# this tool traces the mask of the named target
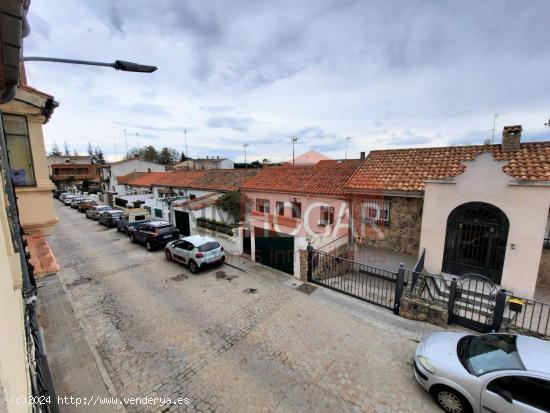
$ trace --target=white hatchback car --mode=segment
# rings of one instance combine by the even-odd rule
[[[225,259],[225,253],[223,247],[214,239],[210,237],[197,235],[193,235],[182,239],[170,242],[165,246],[165,256],[168,261],[175,261],[189,265],[190,271],[194,274],[198,273],[202,268],[208,265],[221,264]]]
[[[441,408],[450,413],[513,413],[550,412],[550,342],[531,337],[508,334],[487,334],[478,336],[451,332],[442,332],[429,334],[418,345],[414,361],[414,374],[421,386],[431,393]]]

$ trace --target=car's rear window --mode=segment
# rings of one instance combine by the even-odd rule
[[[198,251],[203,252],[205,252],[213,250],[220,247],[219,243],[214,241],[212,242],[208,242],[199,246],[198,249]]]
[[[134,218],[135,221],[142,221],[146,219],[145,215],[135,215]]]
[[[167,225],[169,226],[158,227],[158,230],[159,234],[166,234],[171,233],[175,231],[175,227],[171,226],[173,225]]]

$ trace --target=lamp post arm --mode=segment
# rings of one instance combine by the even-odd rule
[[[96,66],[114,67],[114,63],[97,62],[72,59],[55,58],[47,57],[30,56],[26,56],[21,59],[24,61],[39,61],[50,62],[63,63],[76,64]]]

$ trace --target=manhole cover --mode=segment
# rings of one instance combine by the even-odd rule
[[[253,288],[245,288],[247,289],[243,290],[243,293],[248,294],[255,294],[257,293],[257,289]]]
[[[304,283],[295,289],[309,295],[313,293],[317,288],[317,287],[310,284]]]

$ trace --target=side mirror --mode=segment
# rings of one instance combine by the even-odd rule
[[[495,387],[492,391],[496,394],[503,398],[505,400],[510,403],[513,403],[513,398],[511,392],[510,392],[499,387]]]

